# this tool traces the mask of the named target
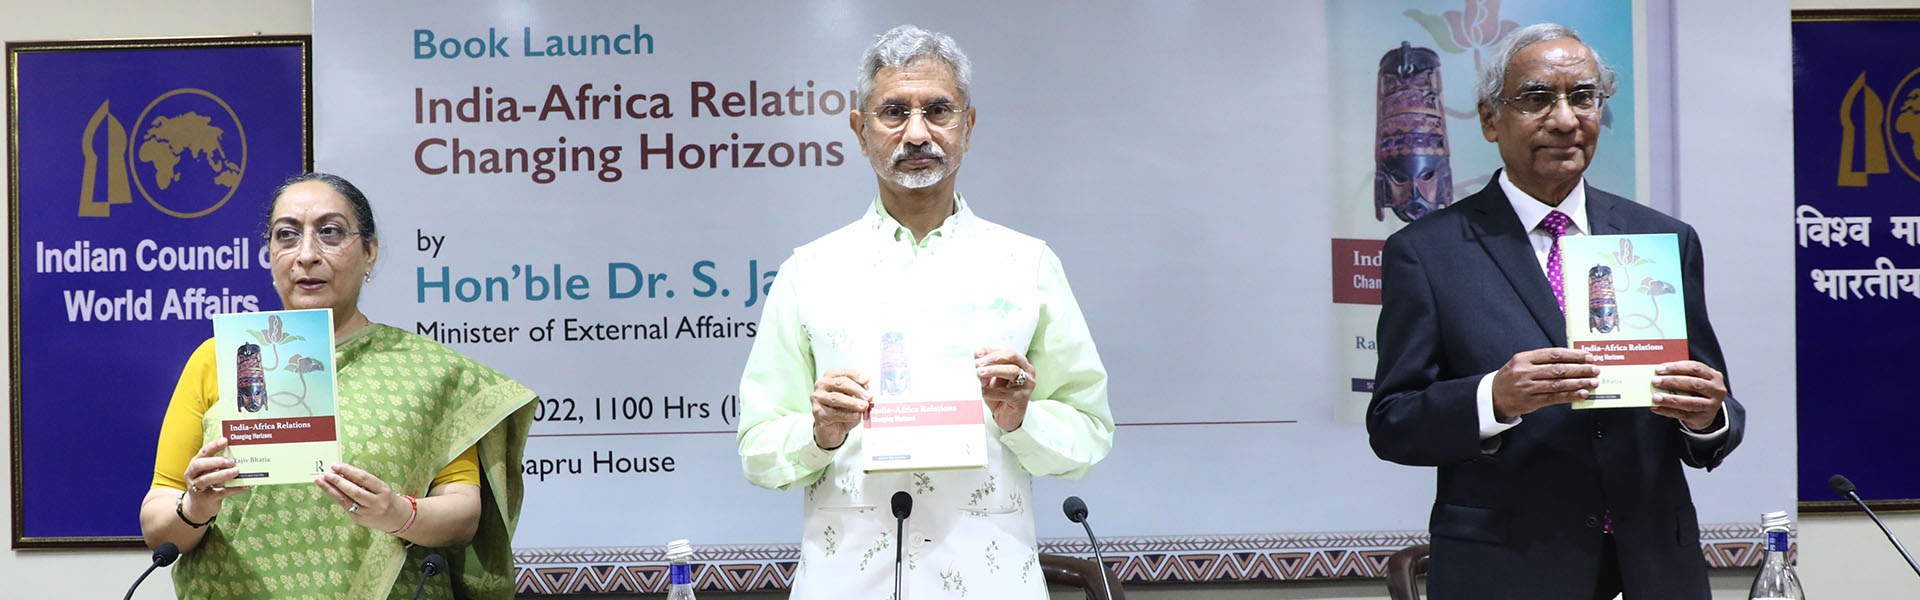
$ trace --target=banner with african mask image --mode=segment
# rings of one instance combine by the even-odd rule
[[[1579,3],[1501,0],[1369,0],[1328,2],[1333,120],[1334,188],[1330,247],[1334,328],[1337,372],[1333,411],[1338,421],[1361,423],[1370,400],[1377,361],[1375,334],[1380,302],[1381,252],[1385,239],[1400,228],[1485,188],[1502,165],[1497,146],[1483,138],[1474,88],[1479,70],[1489,66],[1495,46],[1514,30],[1529,24],[1552,22],[1572,28],[1618,75],[1618,91],[1603,104],[1596,154],[1585,175],[1591,186],[1632,197],[1636,191],[1634,30],[1637,19],[1632,2]]]
[[[262,234],[270,193],[281,180],[309,168],[308,37],[257,36],[242,38],[164,39],[129,41],[8,43],[11,278],[14,545],[135,545],[140,531],[127,503],[149,489],[158,429],[187,357],[210,336],[209,318],[217,314],[277,309]]]

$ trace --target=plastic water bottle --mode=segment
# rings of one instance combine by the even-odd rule
[[[1762,529],[1765,540],[1765,561],[1750,589],[1749,600],[1804,600],[1805,596],[1793,567],[1787,563],[1788,540],[1790,524],[1786,511],[1764,513],[1762,520]]]
[[[670,585],[668,593],[668,600],[695,600],[691,561],[693,553],[690,543],[685,538],[669,542],[666,555],[670,566]]]

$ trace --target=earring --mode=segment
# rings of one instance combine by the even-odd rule
[[[363,276],[363,281],[366,282],[370,282],[371,280],[371,273],[369,272]]]

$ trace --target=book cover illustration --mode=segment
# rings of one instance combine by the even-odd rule
[[[873,402],[862,424],[866,471],[880,471],[983,468],[987,463],[985,413],[971,343],[974,326],[972,305],[923,307],[913,316],[897,320],[876,332],[879,364],[872,390]]]
[[[229,485],[239,486],[307,483],[341,457],[335,430],[335,370],[331,309],[222,314],[213,317],[219,400],[203,418],[220,422],[220,433],[230,441],[227,455],[235,460],[241,472]]]
[[[1689,359],[1681,266],[1677,238],[1674,234],[1637,234],[1627,235],[1568,236],[1560,238],[1569,347],[1588,351],[1599,359],[1601,384],[1586,400],[1571,404],[1574,409],[1652,406],[1654,370],[1658,364]]]

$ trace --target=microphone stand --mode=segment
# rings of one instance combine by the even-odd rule
[[[140,575],[129,589],[122,600],[130,600],[134,592],[149,574],[161,565],[156,562],[150,564],[148,568]]]
[[[903,557],[905,541],[904,536],[904,519],[897,519],[896,550],[895,591],[893,598],[895,600],[902,600],[903,576],[901,565],[903,564]]]
[[[1085,529],[1096,558],[1096,565],[1100,573],[1100,586],[1105,594],[1106,600],[1113,600],[1107,569],[1099,544],[1087,520],[1083,518],[1079,520]]]
[[[904,535],[904,520],[910,516],[912,509],[912,496],[907,492],[903,490],[894,493],[891,498],[891,505],[892,513],[896,518],[897,525],[896,538],[895,593],[892,600],[903,600],[903,579],[904,549],[906,542]]]
[[[1100,576],[1100,588],[1104,591],[1106,600],[1112,600],[1112,593],[1107,569],[1104,563],[1104,557],[1097,538],[1093,532],[1087,518],[1089,513],[1084,501],[1077,496],[1070,496],[1063,503],[1062,509],[1065,515],[1070,521],[1081,524],[1085,530],[1096,559],[1096,563]]]
[[[181,556],[177,545],[172,542],[164,542],[154,551],[149,567],[139,576],[126,593],[123,600],[130,600],[134,592],[147,576],[157,568],[173,564]]]
[[[1845,493],[1846,497],[1858,504],[1881,530],[1887,538],[1915,572],[1920,576],[1920,566],[1897,539],[1894,535],[1865,503],[1855,490],[1848,489]]]

